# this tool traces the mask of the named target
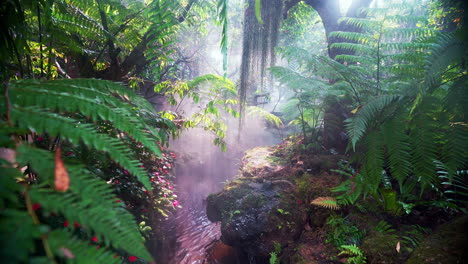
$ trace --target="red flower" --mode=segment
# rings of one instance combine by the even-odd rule
[[[143,191],[148,194],[150,192],[147,190]]]
[[[298,204],[302,204],[304,202],[302,200],[298,199],[297,202]]]
[[[68,227],[69,225],[69,224],[68,220],[65,220],[63,224],[64,227]]]
[[[41,207],[39,203],[35,203],[32,205],[32,209],[35,211],[39,209]]]
[[[91,241],[96,242],[98,242],[98,238],[95,236],[94,235],[91,239]]]
[[[80,224],[76,222],[75,221],[73,225],[75,226],[73,227],[79,228],[80,226]]]
[[[125,170],[122,172],[126,175],[129,175],[129,172],[126,170]]]
[[[73,155],[73,152],[69,151],[71,152],[67,152],[66,155],[66,156],[70,156]]]
[[[39,138],[38,136],[36,140],[39,142],[43,141],[45,139],[41,136],[39,136]]]
[[[130,262],[135,262],[138,258],[134,256],[129,256],[128,259]]]
[[[115,184],[119,184],[120,183],[119,180],[115,180],[114,182]]]
[[[155,182],[155,179],[153,178],[150,179],[151,182]]]
[[[119,203],[121,202],[121,200],[117,200],[114,202]]]

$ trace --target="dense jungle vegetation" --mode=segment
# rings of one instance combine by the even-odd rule
[[[164,234],[161,222],[180,206],[174,181],[177,155],[169,146],[169,140],[192,128],[201,128],[208,132],[214,144],[229,152],[228,135],[237,134],[242,141],[242,131],[250,128],[243,123],[249,115],[263,120],[286,142],[279,147],[291,152],[282,159],[288,159],[299,153],[343,155],[335,171],[344,180],[333,189],[333,196],[310,197],[308,204],[333,210],[342,208],[386,216],[378,225],[378,232],[391,234],[404,218],[423,211],[435,211],[447,221],[467,214],[468,188],[468,63],[465,1],[450,0],[354,1],[281,0],[6,0],[0,3],[0,68],[2,92],[0,96],[0,259],[6,263],[155,263],[158,257],[154,251]],[[359,247],[359,240],[364,234],[337,212],[325,223],[329,226],[328,241],[348,257],[346,263],[365,263],[366,257]],[[414,227],[414,231],[398,238],[397,251],[414,249],[428,229]],[[271,252],[270,263],[279,263],[280,249]],[[198,106],[189,111],[181,106],[188,101]],[[218,52],[219,56],[210,57],[209,52]]]

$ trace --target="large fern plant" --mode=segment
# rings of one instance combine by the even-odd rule
[[[153,113],[152,106],[121,85],[107,81],[87,79],[46,81],[32,80],[14,81],[4,85],[0,103],[2,118],[0,122],[0,142],[2,148],[0,182],[0,232],[2,237],[1,258],[13,263],[120,263],[120,258],[114,258],[116,250],[125,252],[134,260],[138,258],[150,261],[151,256],[145,247],[143,238],[133,216],[117,200],[111,186],[76,160],[61,154],[62,145],[82,145],[108,156],[138,181],[142,189],[151,190],[150,178],[134,155],[123,142],[123,137],[129,137],[145,146],[154,153],[162,153],[157,143],[165,131],[148,125],[144,119],[145,113]],[[98,122],[111,122],[120,133],[113,135],[102,133],[98,127]],[[40,149],[33,143],[46,136],[52,143],[48,149]],[[57,219],[62,219],[64,224],[57,224]]]
[[[361,193],[372,194],[381,200],[390,190],[397,194],[396,201],[414,200],[427,189],[433,189],[442,182],[438,176],[442,171],[454,176],[458,171],[466,169],[468,158],[468,137],[466,117],[467,113],[466,38],[463,29],[449,33],[436,31],[427,24],[423,12],[416,7],[404,5],[394,5],[387,8],[365,9],[366,18],[343,18],[340,22],[359,28],[361,32],[335,32],[330,35],[348,41],[332,44],[344,52],[336,57],[336,61],[292,47],[285,47],[280,51],[294,63],[288,68],[275,67],[271,69],[276,77],[296,93],[305,94],[315,94],[315,100],[322,100],[328,93],[351,99],[349,119],[345,122],[351,150],[355,153],[354,158],[359,165],[355,174],[351,179],[349,195],[359,189]]]
[[[467,77],[465,62],[467,58],[466,41],[461,29],[451,33],[442,33],[423,27],[408,27],[422,21],[420,17],[402,17],[401,14],[381,16],[380,23],[381,29],[379,34],[374,34],[375,38],[371,39],[364,35],[350,34],[343,32],[334,33],[353,41],[349,43],[337,44],[355,51],[355,55],[338,56],[338,59],[352,62],[354,68],[362,68],[359,62],[368,62],[366,68],[373,68],[373,75],[368,75],[374,87],[370,97],[356,109],[354,116],[346,121],[351,147],[365,155],[356,155],[362,166],[359,171],[365,182],[365,193],[383,193],[379,187],[396,190],[402,200],[415,198],[411,194],[422,193],[429,188],[434,188],[441,183],[437,176],[441,169],[453,176],[458,171],[466,168],[468,161],[468,136],[466,118],[466,109],[468,94],[466,89]],[[371,24],[369,20],[346,19],[346,22],[364,27]],[[389,11],[379,10],[375,14],[381,14]],[[384,26],[390,20],[392,24]]]

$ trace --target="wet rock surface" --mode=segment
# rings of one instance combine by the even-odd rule
[[[441,226],[432,234],[425,239],[418,247],[411,256],[406,263],[411,264],[427,263],[440,264],[459,264],[468,262],[468,216],[466,215],[445,224]]]
[[[310,216],[311,208],[308,203],[308,199],[299,193],[311,191],[311,185],[308,181],[312,179],[309,174],[306,180],[301,181],[300,175],[304,174],[304,163],[298,162],[301,158],[297,157],[284,164],[280,163],[281,159],[275,156],[273,147],[258,147],[248,151],[242,160],[239,176],[233,181],[227,184],[221,192],[207,196],[207,215],[209,220],[215,222],[221,222],[221,241],[226,244],[240,249],[247,255],[255,259],[257,263],[268,263],[271,252],[280,249],[282,257],[290,263],[294,263],[290,258],[304,241],[301,239],[313,223]],[[311,256],[300,257],[307,263],[317,263],[326,259],[323,248],[329,248],[324,243],[315,241],[314,247],[322,249],[320,254],[308,254]],[[316,188],[316,193],[307,194],[313,198],[317,195],[328,193],[327,188],[337,184],[337,177],[325,173],[324,178],[332,179],[332,184],[325,184],[316,178],[319,183]],[[324,220],[330,212],[326,209],[314,208],[316,215],[315,220],[323,225]],[[308,262],[308,258],[313,258],[318,262]],[[298,174],[294,171],[303,171]]]
[[[305,221],[305,216],[303,210],[297,210],[297,203],[293,194],[295,186],[289,181],[280,177],[281,166],[272,162],[270,154],[273,149],[266,147],[252,149],[243,160],[243,166],[241,170],[242,177],[226,185],[224,191],[209,196],[207,200],[207,214],[209,219],[214,222],[221,221],[221,240],[226,244],[244,249],[247,254],[265,258],[274,250],[274,243],[279,243],[283,248],[299,236]]]

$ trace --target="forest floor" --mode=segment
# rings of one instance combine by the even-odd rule
[[[337,164],[345,160],[346,156],[327,153],[308,153],[301,150],[298,142],[289,142],[277,146],[253,148],[245,153],[238,176],[225,186],[224,190],[208,197],[207,213],[210,220],[221,222],[221,241],[242,251],[249,256],[253,256],[257,263],[271,263],[275,258],[282,263],[308,264],[345,263],[364,263],[356,261],[361,253],[370,263],[462,263],[466,253],[468,217],[460,217],[460,213],[435,207],[416,206],[410,213],[385,211],[385,203],[376,196],[358,200],[354,205],[339,205],[332,197],[339,195],[331,190],[348,178],[336,171],[342,169]],[[344,246],[357,246],[346,251]]]

